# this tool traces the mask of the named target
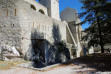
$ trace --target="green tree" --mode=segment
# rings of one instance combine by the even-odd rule
[[[111,26],[111,18],[110,20],[111,16],[111,7],[110,9],[111,5],[111,1],[105,0],[80,0],[83,5],[82,9],[84,9],[84,13],[83,11],[80,15],[80,17],[86,17],[83,19],[85,20],[81,22],[84,23],[88,22],[90,25],[90,27],[84,31],[88,34],[82,38],[88,40],[89,40],[89,46],[93,45],[94,46],[99,44],[101,47],[101,52],[104,53],[104,44],[106,44],[108,40],[109,36],[110,38],[111,36],[109,35],[111,32],[110,28],[111,30],[110,24]]]

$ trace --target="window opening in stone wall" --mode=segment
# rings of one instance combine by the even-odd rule
[[[15,15],[16,17],[16,12],[17,10],[15,8]]]
[[[8,8],[7,10],[7,17],[8,15]]]
[[[4,26],[5,27],[6,27],[5,23]]]
[[[36,10],[36,7],[33,5],[31,5],[31,8],[34,10]]]
[[[11,24],[12,29],[14,26],[14,24]]]
[[[38,11],[43,14],[45,14],[43,10],[41,9]]]
[[[24,38],[25,37],[22,37],[22,41]]]
[[[12,24],[12,27],[14,27],[14,24]]]

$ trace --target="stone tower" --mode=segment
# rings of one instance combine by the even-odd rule
[[[40,3],[46,7],[47,7],[48,11],[48,15],[53,18],[59,20],[60,20],[59,11],[59,0],[39,0]]]

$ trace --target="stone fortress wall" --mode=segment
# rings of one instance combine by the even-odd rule
[[[17,49],[25,56],[29,59],[31,58],[35,58],[39,57],[36,55],[38,54],[44,58],[46,63],[50,60],[51,61],[55,60],[56,51],[58,50],[56,46],[55,46],[57,42],[63,41],[67,44],[65,45],[68,49],[67,50],[69,56],[73,57],[73,51],[77,51],[76,52],[78,58],[82,49],[80,42],[81,26],[75,26],[75,24],[80,23],[80,21],[76,14],[76,10],[69,8],[65,9],[61,14],[61,19],[60,21],[59,10],[59,5],[58,1],[60,0],[39,0],[40,2],[38,3],[34,0],[0,0],[0,47],[7,45],[16,49]],[[35,54],[35,56],[32,55]],[[61,56],[63,55],[61,54],[60,54]],[[66,57],[65,55],[64,58]]]
[[[21,50],[24,55],[25,55],[26,52],[30,49],[32,45],[31,44],[31,40],[33,39],[32,33],[37,32],[33,35],[35,36],[34,38],[37,39],[44,39],[53,44],[54,42],[54,37],[58,36],[58,32],[53,30],[53,29],[57,30],[56,29],[60,31],[59,33],[60,33],[61,40],[67,41],[66,40],[66,24],[68,23],[64,23],[55,19],[50,18],[47,14],[47,9],[43,6],[37,4],[39,3],[35,4],[37,3],[21,0],[0,0],[0,31],[0,40],[1,44],[5,44],[10,46],[14,46],[16,48]],[[36,12],[40,9],[41,9],[45,12],[44,13],[40,12]]]
[[[11,1],[7,0],[0,0],[0,44],[3,45],[4,44],[12,46],[20,47],[21,45],[21,25],[20,25],[17,13],[18,9],[17,11],[16,4],[15,5],[14,0],[9,0]]]

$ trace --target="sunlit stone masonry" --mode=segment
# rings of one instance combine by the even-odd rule
[[[51,64],[59,62],[64,62],[70,59],[71,58],[73,58],[74,53],[71,51],[76,50],[80,52],[77,52],[78,56],[80,56],[80,53],[81,47],[79,42],[81,37],[80,38],[81,26],[77,27],[68,23],[74,23],[77,21],[76,23],[80,23],[79,22],[79,18],[77,16],[67,17],[70,19],[76,18],[75,21],[71,20],[71,21],[67,22],[69,21],[65,20],[68,18],[64,16],[66,15],[61,15],[61,19],[59,13],[59,0],[39,0],[39,2],[37,2],[34,0],[0,0],[0,45],[1,49],[0,50],[4,50],[6,46],[14,47],[20,54],[21,55],[23,55],[25,59],[29,60],[36,61],[36,63],[39,63],[47,65],[47,64]],[[77,28],[79,28],[79,31],[74,29]],[[63,21],[63,17],[67,18],[65,19]],[[76,27],[75,28],[71,28],[71,26],[74,27]],[[74,13],[75,16],[77,14],[75,13]],[[61,20],[62,17],[62,22]],[[73,48],[74,45],[74,50]],[[76,10],[74,11],[76,12]],[[73,31],[74,30],[74,33]]]

